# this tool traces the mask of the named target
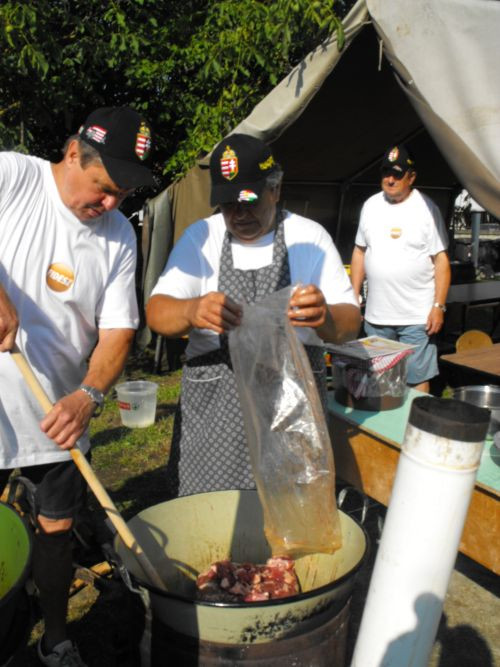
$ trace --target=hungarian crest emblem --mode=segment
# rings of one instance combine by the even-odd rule
[[[231,146],[226,146],[226,149],[223,153],[220,161],[221,169],[221,173],[224,178],[228,180],[232,180],[238,173],[238,159],[235,152],[229,147]]]
[[[398,158],[399,156],[399,152],[398,147],[393,147],[395,148],[392,148],[388,156],[388,160],[391,162],[395,162]]]
[[[142,122],[139,129],[136,139],[135,148],[135,152],[140,160],[146,160],[150,152],[151,148],[151,132],[149,128],[146,123]]]

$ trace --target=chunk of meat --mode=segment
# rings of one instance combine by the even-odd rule
[[[214,562],[206,571],[199,574],[197,578],[198,599],[208,601],[231,602],[251,602],[288,597],[300,593],[299,583],[295,572],[293,559],[272,556],[264,565],[257,565],[249,563],[235,563],[228,560]]]

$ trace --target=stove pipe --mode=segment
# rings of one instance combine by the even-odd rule
[[[476,269],[478,268],[479,260],[480,231],[480,230],[483,213],[478,211],[472,211],[471,214],[471,259],[473,264]]]
[[[351,667],[426,667],[437,631],[445,596],[454,566],[490,418],[489,410],[456,400],[421,396],[413,401],[384,526],[355,647]]]

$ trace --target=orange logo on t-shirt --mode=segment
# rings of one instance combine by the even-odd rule
[[[402,232],[401,228],[392,228],[390,232],[391,238],[396,239],[400,237]]]
[[[69,267],[61,263],[55,263],[50,265],[47,271],[46,278],[47,285],[54,291],[60,292],[68,290],[74,284],[74,273]]]

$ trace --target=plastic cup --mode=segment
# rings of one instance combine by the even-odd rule
[[[116,386],[118,404],[123,425],[132,428],[149,426],[155,422],[158,384],[148,381],[127,381]]]

